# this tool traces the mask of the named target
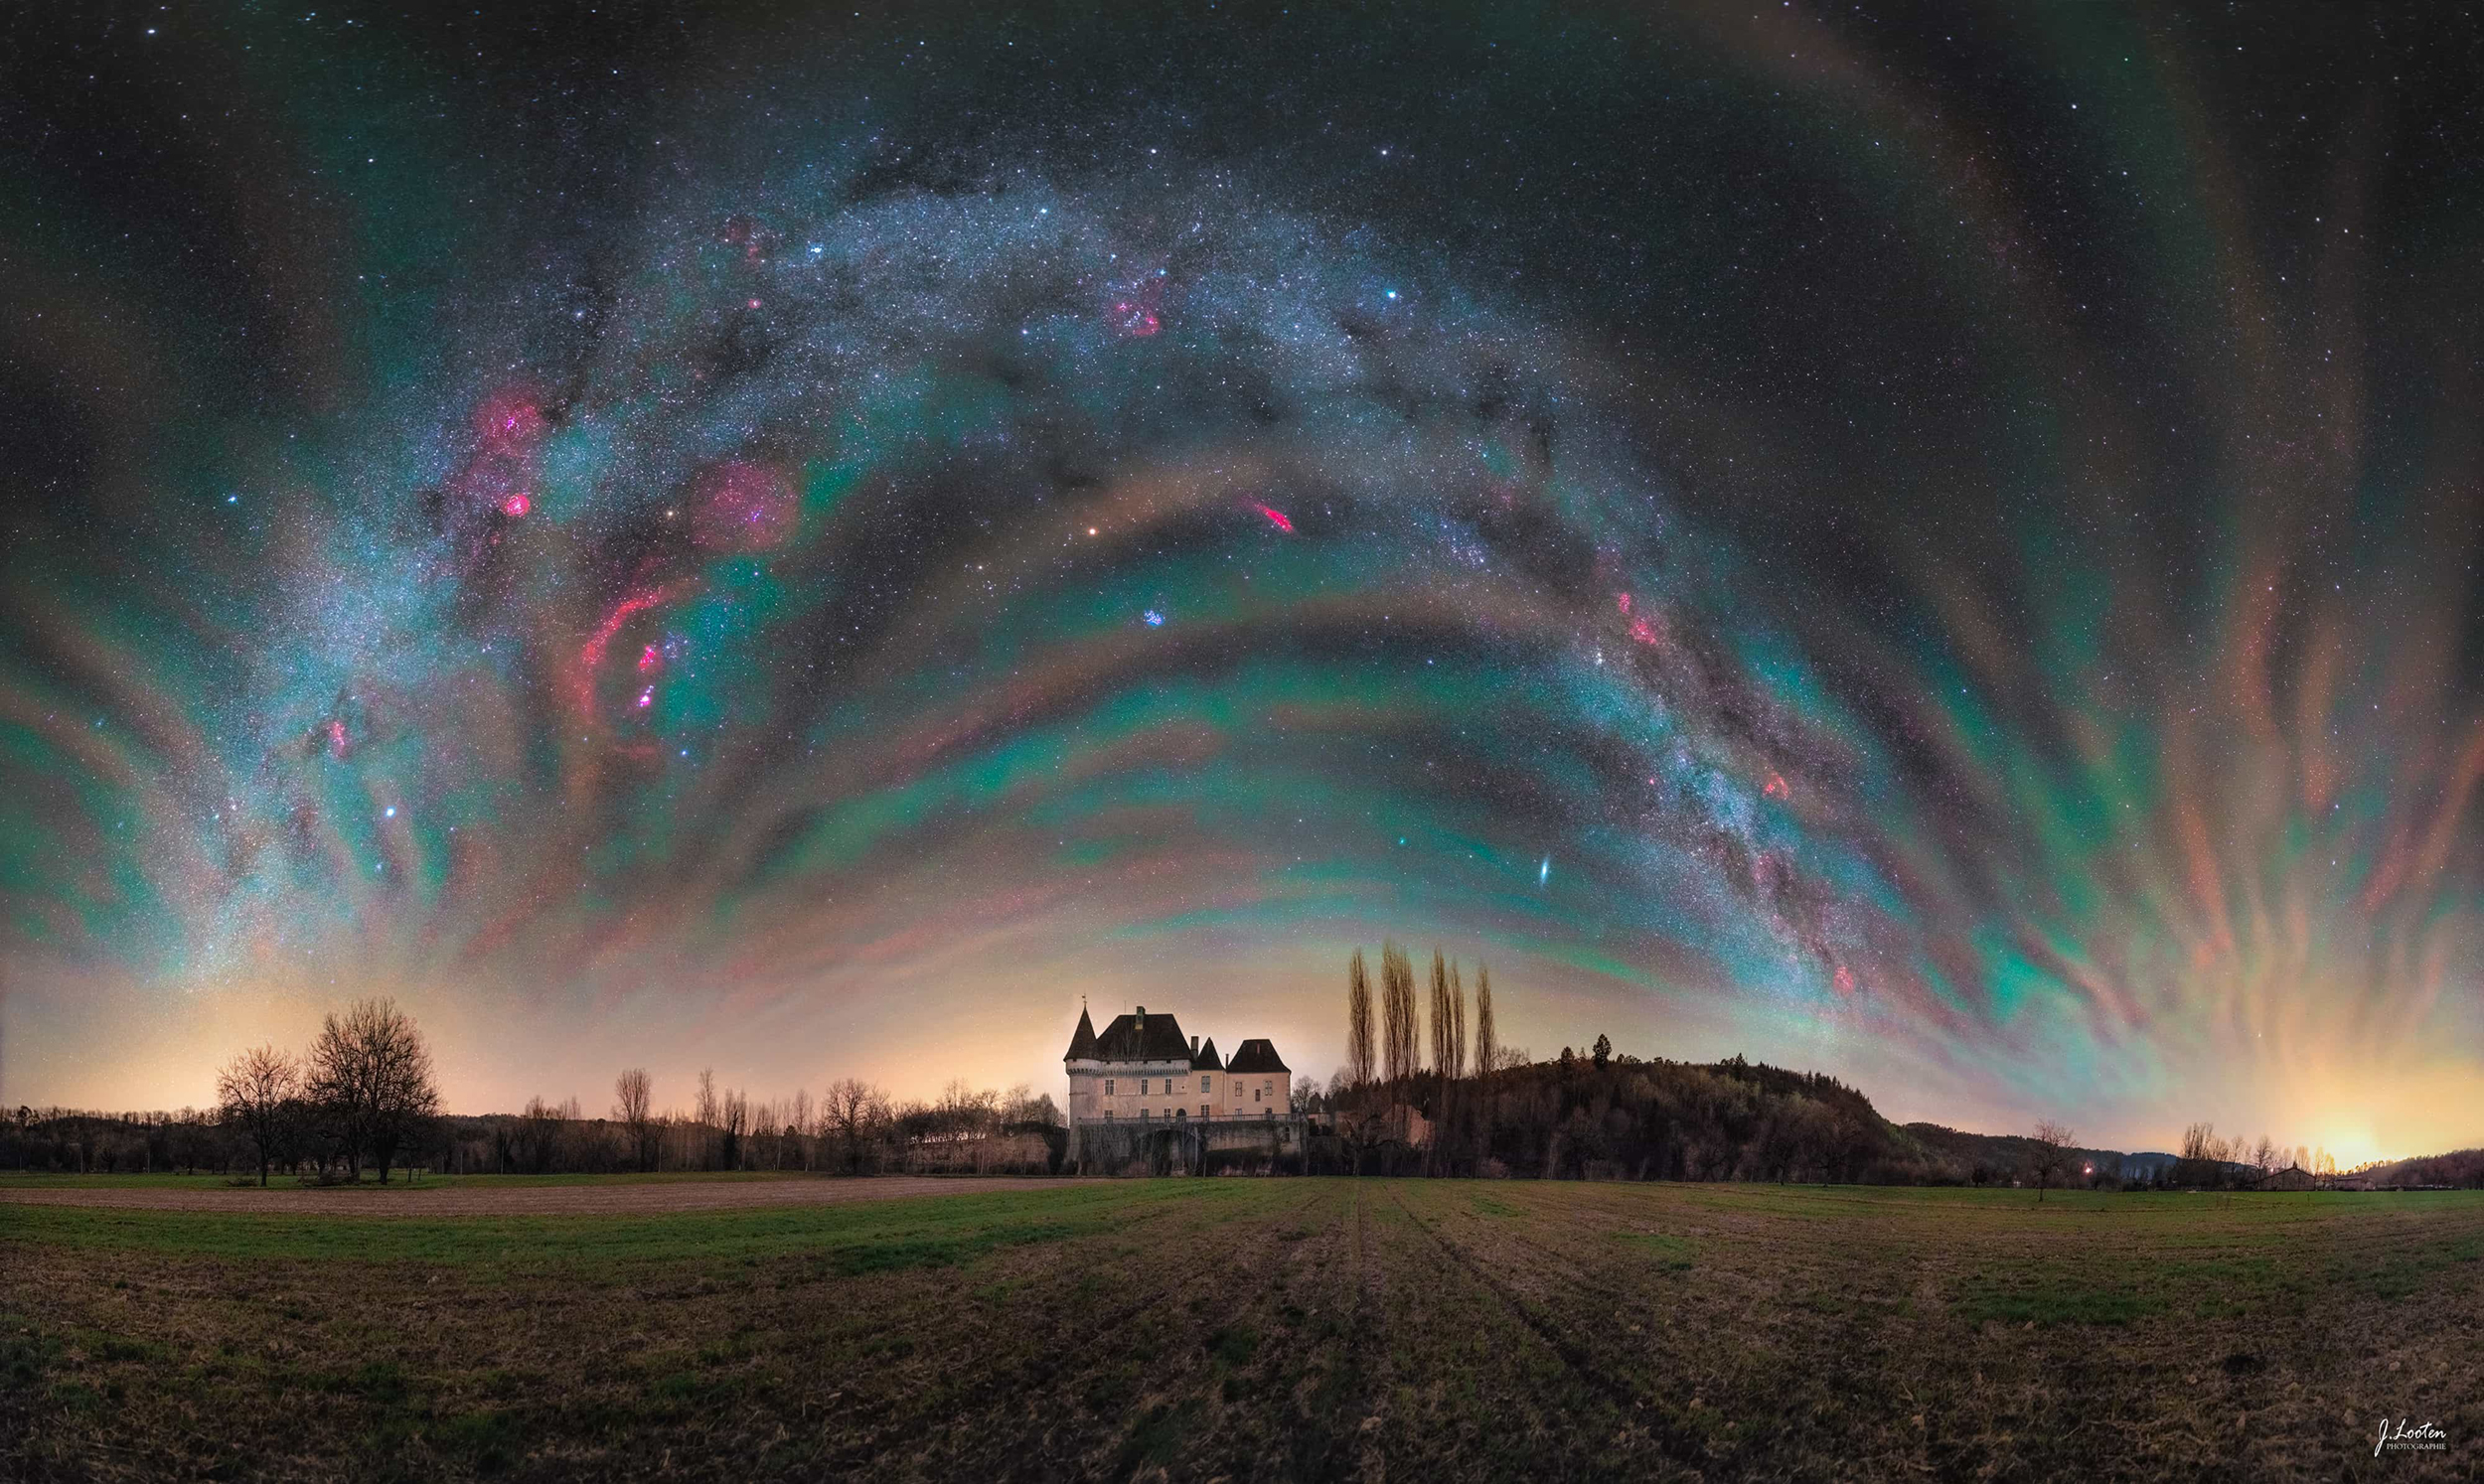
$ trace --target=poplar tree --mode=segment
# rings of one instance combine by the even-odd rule
[[[1374,1059],[1371,990],[1362,950],[1357,947],[1348,963],[1348,1036],[1347,1061],[1352,1084],[1357,1091],[1367,1086],[1372,1078]]]
[[[1487,965],[1479,965],[1475,1003],[1475,1067],[1479,1076],[1489,1077],[1496,1069],[1498,1049],[1492,997]]]
[[[1394,943],[1384,943],[1382,966],[1382,1058],[1384,1079],[1395,1090],[1419,1068],[1418,1009],[1411,961],[1403,949]]]

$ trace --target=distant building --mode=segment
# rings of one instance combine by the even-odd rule
[[[2317,1188],[2319,1182],[2314,1176],[2297,1166],[2290,1166],[2266,1176],[2259,1188],[2274,1191],[2308,1191]]]
[[[1068,1082],[1069,1161],[1085,1168],[1107,1144],[1117,1153],[1134,1147],[1131,1124],[1158,1131],[1168,1125],[1292,1124],[1290,1072],[1268,1038],[1244,1039],[1229,1060],[1220,1056],[1213,1041],[1184,1035],[1172,1013],[1150,1014],[1144,1005],[1115,1018],[1098,1034],[1084,1006],[1064,1061]],[[1096,1132],[1110,1126],[1110,1136]]]

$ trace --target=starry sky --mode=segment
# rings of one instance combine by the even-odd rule
[[[395,994],[433,1036],[452,1109],[607,1092],[636,1063],[678,1104],[699,1066],[763,1096],[854,1072],[917,1096],[956,1076],[1050,1090],[1082,994],[1101,1013],[1144,1002],[1224,1043],[1266,1034],[1302,1073],[1341,1061],[1343,959],[1390,936],[1490,965],[1506,1040],[1820,1068],[1861,1086],[1887,1113],[2006,1131],[2060,1115],[2093,1142],[2164,1147],[2192,1117],[2365,1158],[2484,1135],[2484,521],[2479,30],[2444,9],[1761,6],[730,7],[728,16],[66,5],[15,18],[0,100],[0,1100],[135,1108],[207,1101],[218,1060],[365,992]]]

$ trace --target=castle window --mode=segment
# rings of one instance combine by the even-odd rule
[[[1150,1111],[1144,1108],[1139,1111],[1139,1115],[1142,1121],[1150,1121]]]
[[[1204,1093],[1210,1091],[1210,1078],[1206,1075],[1202,1075],[1200,1079],[1200,1091]]]
[[[1104,1091],[1107,1096],[1112,1096],[1115,1092],[1115,1079],[1105,1079]]]
[[[1261,1090],[1254,1089],[1252,1095],[1254,1103],[1261,1102]]]
[[[1112,1121],[1114,1118],[1114,1112],[1108,1109],[1103,1112],[1103,1121]]]
[[[1210,1116],[1210,1109],[1208,1105],[1202,1104],[1199,1109],[1199,1114],[1202,1118],[1206,1118]]]

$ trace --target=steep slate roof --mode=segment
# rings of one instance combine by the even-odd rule
[[[1271,1040],[1253,1037],[1242,1042],[1227,1064],[1225,1070],[1234,1074],[1271,1073],[1291,1072],[1275,1051]]]
[[[1191,1065],[1193,1071],[1221,1071],[1226,1070],[1222,1061],[1219,1057],[1211,1037],[1203,1042],[1198,1052],[1192,1056]]]
[[[1172,1061],[1187,1064],[1191,1059],[1190,1045],[1180,1030],[1175,1016],[1169,1013],[1149,1014],[1142,1008],[1135,1014],[1118,1015],[1096,1039],[1095,1058],[1108,1061]]]
[[[1093,1059],[1097,1054],[1097,1038],[1086,1008],[1082,1005],[1080,1018],[1070,1046],[1064,1056],[1064,1060]]]

